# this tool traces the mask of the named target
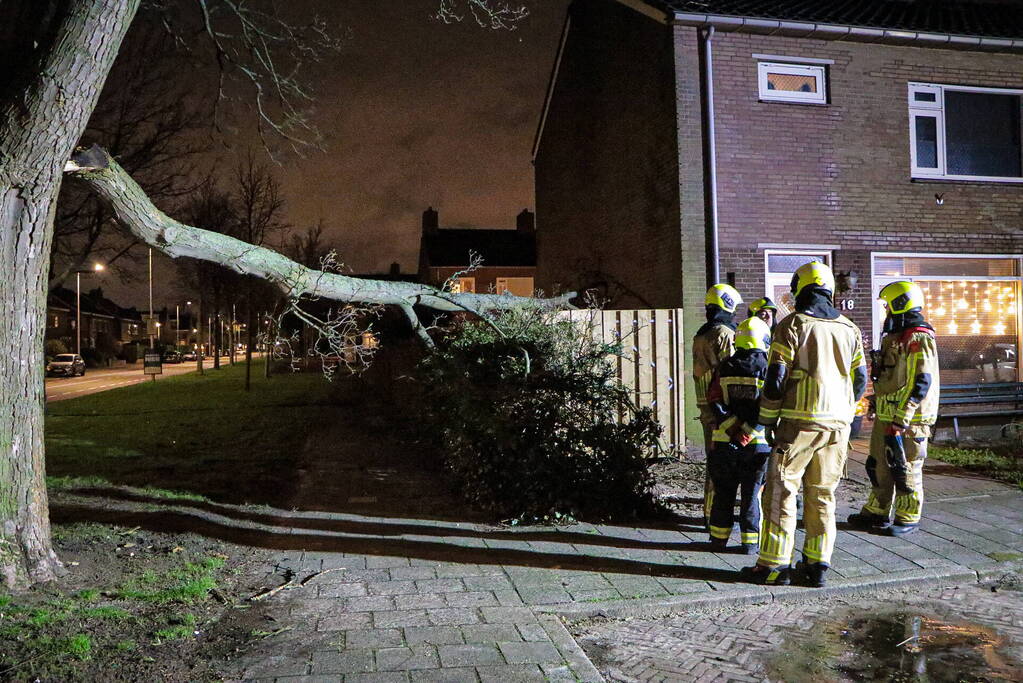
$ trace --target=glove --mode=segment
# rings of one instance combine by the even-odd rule
[[[901,493],[911,492],[907,482],[907,474],[908,466],[902,433],[906,430],[903,426],[891,425],[886,432],[884,439],[885,449],[885,456],[896,490]]]
[[[753,439],[752,434],[747,433],[744,428],[744,424],[740,422],[736,422],[726,432],[731,442],[742,448],[748,445]]]

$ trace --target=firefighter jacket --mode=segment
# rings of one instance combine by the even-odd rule
[[[734,325],[720,320],[711,320],[700,328],[694,338],[693,345],[693,374],[695,385],[697,406],[702,409],[708,408],[707,393],[714,371],[720,363],[731,356],[734,351]]]
[[[769,357],[769,377],[759,417],[764,424],[773,425],[779,418],[803,423],[806,431],[827,431],[845,429],[854,418],[855,406],[866,380],[866,366],[860,330],[855,324],[835,311],[832,318],[817,317],[797,310],[780,322],[774,334]],[[783,378],[777,395],[772,395],[770,378],[778,365]]]
[[[874,383],[876,413],[878,420],[906,426],[912,424],[933,425],[937,418],[939,395],[939,364],[934,330],[924,323],[888,333],[883,337],[880,352],[877,356],[879,363],[874,369],[875,378]]]
[[[732,356],[721,363],[714,375],[707,397],[718,419],[718,424],[713,433],[713,441],[721,443],[733,442],[733,435],[740,432],[748,435],[755,452],[768,452],[770,448],[766,439],[764,428],[759,419],[759,404],[767,372],[767,353],[757,350],[739,349]]]

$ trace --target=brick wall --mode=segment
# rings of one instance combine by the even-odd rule
[[[681,241],[679,230],[679,185],[672,35],[666,26],[611,0],[576,0],[570,9],[570,27],[535,164],[537,217],[538,286],[548,291],[578,289],[602,280],[615,295],[614,308],[674,308],[682,304]]]
[[[736,284],[747,298],[760,297],[764,291],[763,244],[832,244],[841,247],[834,254],[836,270],[857,270],[861,278],[855,291],[842,296],[856,302],[850,316],[870,334],[870,252],[1023,253],[1023,186],[1014,184],[911,181],[906,83],[912,81],[1023,88],[1023,56],[721,33],[714,38],[715,93],[718,159],[721,271],[736,273]],[[836,62],[828,68],[830,104],[821,106],[758,102],[756,53],[830,59]],[[944,193],[944,204],[936,205],[935,193]],[[691,173],[700,172],[695,164],[688,164]]]

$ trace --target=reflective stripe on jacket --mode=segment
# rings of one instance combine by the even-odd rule
[[[707,391],[712,380],[714,371],[722,361],[731,356],[734,351],[734,330],[723,324],[719,324],[694,337],[692,349],[693,353],[693,374],[695,385],[697,406],[703,407],[707,406]]]
[[[874,382],[876,413],[879,420],[904,425],[914,424],[933,425],[937,419],[939,396],[939,364],[935,335],[924,327],[886,334],[881,343],[881,368],[875,368],[879,378]],[[930,374],[930,381],[926,393],[919,402],[912,396],[915,381],[920,374]]]
[[[797,311],[780,322],[774,334],[768,364],[787,366],[787,375],[780,400],[771,401],[765,398],[761,403],[760,420],[768,425],[779,418],[808,423],[820,431],[843,429],[851,423],[855,412],[853,375],[857,368],[866,367],[860,329],[843,315],[833,319],[817,318]]]

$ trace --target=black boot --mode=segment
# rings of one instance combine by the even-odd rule
[[[859,512],[849,515],[847,522],[854,527],[864,530],[878,531],[886,529],[891,523],[889,519],[885,517],[868,513]]]
[[[804,555],[802,566],[804,577],[804,585],[811,587],[820,588],[826,586],[826,574],[831,565],[823,562],[808,562]]]
[[[758,564],[752,567],[747,567],[740,570],[740,579],[747,582],[762,585],[779,585],[786,586],[791,584],[791,568],[787,565],[776,567],[769,567]]]
[[[717,538],[712,536],[710,539],[710,545],[713,551],[722,551],[726,549],[728,545],[728,538]]]
[[[887,526],[885,529],[885,533],[890,536],[901,537],[917,531],[919,525],[914,523],[912,524],[896,522]]]

